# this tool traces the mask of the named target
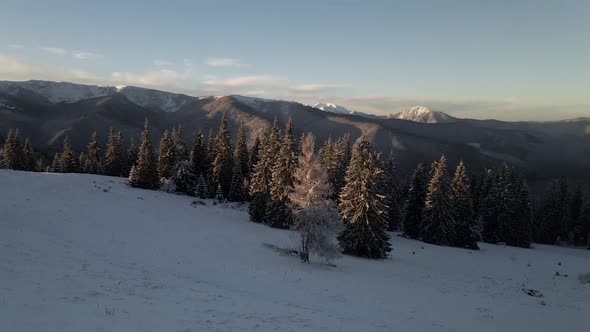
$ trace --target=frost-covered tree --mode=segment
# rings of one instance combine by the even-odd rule
[[[529,248],[532,242],[532,224],[533,210],[531,201],[529,197],[529,192],[526,183],[521,179],[515,179],[515,196],[516,196],[514,217],[511,221],[511,238],[507,243],[510,245],[525,248]]]
[[[333,201],[330,200],[331,190],[327,174],[322,166],[315,153],[314,138],[311,133],[304,136],[301,143],[301,154],[298,159],[298,166],[294,173],[294,189],[290,194],[290,198],[293,204],[295,221],[293,227],[300,235],[300,257],[303,262],[309,262],[309,254],[314,253],[329,261],[339,256],[341,250],[336,236],[343,228]]]
[[[454,246],[472,249],[479,249],[477,242],[479,236],[476,221],[474,218],[469,182],[464,163],[461,161],[457,167],[452,180],[450,197],[455,225],[454,231],[455,233]]]
[[[346,136],[337,142],[332,142],[332,140],[328,139],[320,150],[321,159],[328,175],[331,186],[332,186],[333,198],[338,199],[340,191],[345,184],[346,171],[348,166],[349,161],[346,152],[349,145],[349,136]]]
[[[51,170],[51,172],[56,173],[60,173],[61,171],[61,169],[60,156],[58,152],[56,152],[52,161]]]
[[[127,148],[126,159],[126,163],[124,171],[124,175],[128,176],[132,167],[136,164],[137,159],[139,150],[134,141],[133,138],[130,141],[129,147]]]
[[[419,239],[422,225],[423,212],[425,203],[425,199],[428,182],[428,172],[422,164],[419,164],[413,174],[405,205],[405,214],[403,220],[403,227],[404,235],[413,239]]]
[[[64,140],[63,146],[63,150],[60,157],[60,166],[61,172],[66,173],[75,173],[79,171],[78,161],[75,153],[72,146],[69,141],[69,137],[67,135]]]
[[[84,170],[83,165],[85,165],[86,159],[86,154],[82,151],[81,151],[78,158],[78,172],[83,173],[84,173]]]
[[[222,117],[218,133],[215,141],[216,147],[215,156],[213,160],[213,180],[217,186],[221,186],[222,192],[224,198],[228,197],[232,176],[233,162],[234,164],[231,140],[231,134],[228,126],[227,117],[227,113],[224,113]]]
[[[450,186],[445,156],[443,155],[433,166],[432,177],[429,183],[425,203],[422,225],[422,240],[425,242],[440,245],[453,245],[455,240],[455,228],[454,211],[450,199]]]
[[[178,128],[173,128],[171,136],[171,139],[174,145],[175,151],[175,155],[178,161],[182,160],[186,160],[189,157],[186,151],[184,135],[184,132],[181,125],[179,125]]]
[[[246,142],[246,137],[245,130],[243,124],[239,128],[238,132],[234,154],[235,163],[239,165],[241,173],[243,177],[247,178],[250,171],[250,159],[248,150]]]
[[[27,140],[26,138],[25,143],[22,151],[22,169],[26,171],[35,171],[36,169],[36,165],[35,161],[33,157],[33,153],[31,145],[28,138]]]
[[[248,179],[250,179],[255,165],[257,164],[258,160],[259,152],[261,141],[260,137],[256,137],[254,141],[253,145],[249,152],[249,158],[250,156],[249,163],[249,172],[247,178]]]
[[[385,165],[383,187],[384,193],[386,197],[387,214],[386,217],[388,226],[388,230],[393,231],[398,230],[401,224],[402,220],[400,201],[399,189],[396,174],[395,158],[390,154]]]
[[[88,145],[88,148],[85,163],[83,166],[83,173],[98,174],[100,170],[101,158],[101,150],[99,141],[97,133],[93,132],[91,139]]]
[[[228,196],[228,200],[232,202],[245,202],[248,197],[248,192],[245,186],[245,181],[240,163],[235,163],[232,173],[232,179],[230,187],[229,195]]]
[[[547,244],[559,244],[559,242],[564,241],[568,238],[568,221],[569,217],[568,204],[568,185],[564,177],[556,180],[553,180],[549,189],[546,197],[541,208],[542,215],[538,218],[540,222],[537,241]]]
[[[578,245],[584,244],[585,236],[586,235],[581,232],[583,216],[584,200],[584,196],[582,188],[579,184],[573,192],[572,192],[569,204],[569,216],[570,226],[569,226],[571,237],[571,243]]]
[[[192,146],[190,156],[190,160],[194,174],[198,177],[207,173],[208,163],[206,149],[206,145],[204,141],[204,137],[201,132],[195,135]]]
[[[192,168],[190,162],[186,160],[178,162],[175,166],[171,177],[175,185],[175,191],[188,195],[195,195],[196,179],[192,171]]]
[[[482,239],[486,242],[491,243],[507,243],[511,238],[511,231],[510,222],[515,214],[516,198],[512,172],[509,166],[504,164],[497,173],[494,179],[491,187],[485,199],[481,208]]]
[[[4,167],[8,169],[17,170],[23,170],[23,153],[20,141],[18,129],[14,131],[11,128],[8,132],[5,143],[3,149],[3,153]]]
[[[270,200],[271,169],[273,158],[272,152],[269,146],[269,136],[267,132],[262,138],[258,152],[257,161],[253,168],[252,175],[250,182],[250,193],[251,201],[249,208],[250,219],[254,222],[258,223],[262,222],[266,213],[266,207]]]
[[[204,199],[208,198],[208,188],[207,183],[203,174],[200,174],[197,181],[196,185],[195,194],[198,198]]]
[[[156,156],[151,142],[149,124],[148,119],[145,120],[144,129],[142,135],[142,141],[140,146],[136,165],[133,166],[129,176],[129,182],[131,186],[148,189],[158,189],[160,184],[159,180]]]
[[[175,143],[172,139],[168,130],[165,130],[161,138],[159,146],[158,164],[159,174],[160,178],[170,178],[174,168],[177,162],[176,149]]]
[[[123,139],[121,131],[115,132],[112,128],[109,133],[105,154],[103,159],[101,168],[103,174],[111,176],[124,176],[125,160],[125,154],[123,148]]]
[[[383,174],[382,170],[378,166],[378,156],[374,151],[366,135],[363,134],[353,149],[351,161],[347,171],[346,183],[340,194],[340,206],[342,218],[345,224],[345,228],[338,238],[343,249],[344,253],[371,258],[385,258],[391,249],[388,242],[389,237],[385,230],[386,228],[384,196],[378,193]]]

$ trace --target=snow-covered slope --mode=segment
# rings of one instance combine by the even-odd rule
[[[0,81],[0,91],[4,91],[10,93],[16,93],[20,89],[25,89],[33,92],[45,98],[52,103],[67,102],[74,102],[80,100],[110,95],[117,91],[115,87],[107,86],[85,85],[66,82],[57,82],[34,80],[17,82],[9,81]]]
[[[427,107],[421,106],[415,106],[405,110],[401,112],[390,116],[392,118],[411,121],[415,122],[430,123],[443,123],[456,122],[457,119],[445,113],[438,111],[433,110]]]
[[[356,115],[360,116],[369,117],[376,117],[376,115],[360,112],[350,110],[342,106],[331,103],[317,103],[312,106],[312,107],[328,112],[338,114]]]
[[[590,251],[536,245],[534,249],[522,249],[482,244],[480,251],[434,246],[393,236],[390,259],[382,261],[345,257],[332,266],[317,263],[301,264],[296,257],[282,255],[268,246],[288,247],[296,244],[297,238],[289,231],[277,230],[249,222],[246,211],[222,205],[193,204],[193,198],[159,192],[134,189],[125,185],[125,179],[100,176],[28,173],[0,170],[0,331],[333,331],[561,331],[584,331],[590,322]]]

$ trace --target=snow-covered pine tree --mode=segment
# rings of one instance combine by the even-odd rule
[[[257,136],[254,141],[253,145],[249,152],[249,173],[248,173],[246,178],[249,179],[251,178],[254,167],[257,163],[258,162],[258,158],[261,141],[260,137]]]
[[[29,139],[26,139],[24,144],[22,156],[23,156],[22,162],[22,166],[23,170],[28,171],[36,171],[36,163],[33,157],[33,153],[31,145]]]
[[[481,209],[482,238],[484,242],[493,243],[508,243],[511,239],[511,221],[515,214],[515,209],[517,200],[513,180],[512,171],[508,165],[504,164],[500,169],[494,178],[492,185],[487,196],[484,200]]]
[[[289,195],[293,188],[293,174],[295,167],[295,139],[292,132],[292,122],[289,120],[282,144],[280,144],[278,155],[275,155],[274,162],[271,171],[271,180],[270,187],[271,201],[267,208],[266,215],[263,222],[275,228],[289,228],[292,223],[292,214],[289,205]]]
[[[208,191],[207,184],[205,178],[203,174],[200,174],[198,178],[195,191],[195,195],[200,198],[204,199],[208,198]]]
[[[569,204],[569,216],[570,222],[569,231],[572,235],[572,244],[577,245],[583,245],[585,242],[585,234],[581,233],[584,202],[584,196],[581,185],[577,185],[575,190],[572,193],[571,198]]]
[[[212,165],[214,158],[215,160],[216,152],[216,142],[213,130],[214,129],[210,128],[207,140],[206,152],[207,158],[207,162],[210,168],[212,169]]]
[[[81,151],[78,158],[78,168],[77,172],[84,173],[84,170],[83,165],[85,165],[86,159],[87,158],[85,153],[82,151]]]
[[[395,159],[392,153],[390,154],[385,164],[384,174],[383,189],[386,197],[387,215],[386,215],[388,230],[394,231],[399,229],[402,221],[402,217],[400,203],[399,190],[397,182]]]
[[[58,152],[56,152],[53,159],[52,164],[50,168],[52,173],[60,173],[61,171],[60,156]]]
[[[4,162],[4,166],[8,169],[17,170],[23,170],[23,153],[20,141],[18,129],[14,131],[11,128],[8,132],[5,143],[3,149]]]
[[[541,243],[550,244],[559,244],[560,241],[565,241],[568,237],[568,221],[569,215],[568,206],[568,184],[564,177],[552,181],[550,188],[541,208],[542,214],[540,220],[538,239],[535,239]]]
[[[85,163],[83,167],[83,172],[91,174],[98,174],[100,170],[101,158],[101,150],[100,145],[96,131],[92,135],[88,147],[86,159]]]
[[[232,202],[244,202],[247,200],[248,194],[247,190],[244,184],[245,181],[240,163],[235,162],[232,174],[232,179],[230,187],[229,195],[228,196],[228,200]]]
[[[403,227],[404,235],[413,239],[418,239],[420,236],[422,219],[423,217],[423,212],[425,204],[425,199],[428,182],[428,172],[423,164],[419,164],[413,174],[405,205],[405,214],[403,220]]]
[[[191,196],[195,195],[196,179],[192,171],[191,163],[187,160],[182,160],[177,163],[174,168],[172,175],[172,179],[175,185],[175,191]]]
[[[172,133],[171,139],[172,139],[175,149],[175,155],[178,161],[185,160],[189,157],[186,151],[184,133],[182,126],[179,123],[178,128],[173,128]]]
[[[127,150],[126,157],[126,163],[125,167],[124,172],[123,174],[128,176],[130,173],[131,168],[135,165],[138,157],[138,148],[135,143],[133,138],[131,138],[129,146]]]
[[[230,131],[228,127],[227,117],[227,113],[224,113],[222,117],[218,133],[215,141],[216,147],[216,153],[213,162],[213,180],[216,185],[221,187],[224,199],[228,197],[231,184],[233,164],[234,163],[233,156],[233,152]]]
[[[177,162],[176,149],[174,141],[172,139],[168,130],[165,130],[161,138],[159,146],[158,164],[159,174],[160,178],[170,178],[174,168]]]
[[[63,146],[63,150],[61,154],[60,161],[60,166],[61,172],[66,173],[74,173],[78,172],[78,163],[77,158],[72,146],[69,141],[69,137],[67,135],[64,140]]]
[[[422,240],[425,242],[438,245],[453,245],[455,241],[455,226],[454,213],[450,198],[450,186],[445,155],[442,155],[440,160],[433,163],[432,172],[432,177],[429,183],[426,197],[422,223]]]
[[[340,194],[340,206],[342,218],[345,224],[345,228],[338,238],[344,253],[371,258],[385,258],[391,249],[388,242],[389,237],[386,231],[385,208],[384,203],[385,197],[378,192],[383,175],[381,170],[378,166],[378,155],[374,152],[371,144],[367,136],[363,134],[353,149],[351,161],[347,171],[346,183]]]
[[[206,152],[206,148],[203,134],[199,132],[194,137],[193,144],[191,149],[190,158],[191,165],[195,176],[199,177],[202,175],[206,175],[208,166],[208,162]]]
[[[225,200],[221,184],[220,183],[217,187],[215,195],[215,199],[219,202],[224,202]]]
[[[294,207],[294,223],[293,228],[300,233],[300,257],[303,262],[309,262],[310,251],[330,261],[340,255],[340,247],[336,237],[343,227],[333,201],[330,200],[331,190],[327,174],[315,153],[314,136],[310,133],[303,137],[301,144],[301,154],[298,159],[298,165],[294,173],[294,189],[289,195]]]
[[[249,213],[251,221],[261,223],[266,215],[266,209],[267,205],[270,200],[271,167],[273,158],[269,144],[270,137],[268,133],[265,133],[262,137],[258,152],[257,161],[252,170],[252,175],[249,188],[251,200],[249,207]]]
[[[335,143],[329,138],[321,149],[320,151],[322,162],[327,172],[332,189],[334,199],[339,199],[338,197],[341,190],[345,183],[345,179],[348,161],[345,152],[346,150],[345,141],[339,141]]]
[[[459,247],[473,249],[479,249],[477,242],[479,238],[477,224],[474,218],[469,182],[464,164],[462,160],[457,167],[452,180],[450,197],[451,201],[452,209],[454,213],[455,229],[455,240],[453,245]]]
[[[123,168],[124,170],[125,158],[122,142],[123,138],[121,132],[116,132],[111,128],[109,135],[106,149],[104,157],[101,168],[103,174],[111,176],[120,176],[124,175]]]
[[[246,136],[244,127],[243,122],[238,131],[237,139],[234,153],[234,157],[235,161],[240,167],[241,174],[243,178],[247,178],[250,171],[250,159],[248,150],[246,142]]]
[[[149,123],[146,117],[142,137],[142,141],[140,146],[136,165],[133,166],[129,176],[129,182],[131,186],[148,189],[158,189],[160,184],[159,181],[159,177],[157,165],[157,161],[154,150],[152,146],[150,134]]]
[[[524,180],[517,178],[515,182],[516,201],[514,217],[511,222],[511,240],[507,243],[510,245],[525,248],[529,248],[532,242],[532,224],[533,210],[529,195],[528,188]]]

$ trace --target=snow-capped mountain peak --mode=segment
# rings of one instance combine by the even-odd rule
[[[415,106],[405,110],[401,112],[390,116],[392,118],[416,122],[427,123],[443,123],[456,122],[457,119],[445,113],[439,111],[433,110],[427,107],[423,106]]]
[[[323,111],[339,114],[356,114],[356,112],[350,110],[342,106],[331,103],[317,103],[312,106],[313,107],[319,109]]]

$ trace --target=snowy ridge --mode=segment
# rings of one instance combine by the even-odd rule
[[[480,243],[481,251],[436,246],[392,235],[390,260],[377,261],[346,256],[329,266],[312,257],[312,264],[301,264],[298,258],[282,254],[275,248],[293,248],[299,239],[290,231],[274,229],[250,222],[244,207],[195,201],[194,197],[130,188],[125,179],[84,174],[46,174],[0,170],[0,246],[1,314],[0,331],[174,331],[238,330],[243,331],[447,331],[468,332],[479,331],[532,332],[555,331],[585,331],[590,310],[590,250],[537,245],[532,250]]]
[[[343,106],[334,104],[335,103],[317,103],[312,106],[313,108],[319,109],[323,111],[337,114],[354,115],[373,118],[378,116],[376,115],[360,112],[350,110]]]
[[[171,93],[157,90],[128,86],[121,87],[117,87],[117,91],[133,102],[145,108],[161,110],[165,112],[175,112],[179,110],[184,106],[192,101],[198,100],[198,98],[192,97],[186,95]]]
[[[26,89],[46,98],[49,101],[53,103],[68,102],[75,102],[80,100],[111,95],[116,91],[116,87],[110,87],[91,85],[76,84],[67,82],[55,82],[35,80],[20,82],[0,81],[0,89],[1,89],[8,93],[15,94],[18,88]]]
[[[414,106],[403,111],[399,113],[388,116],[391,118],[416,122],[429,123],[443,123],[456,122],[457,119],[445,113],[439,111],[433,110],[427,107],[421,106]]]

